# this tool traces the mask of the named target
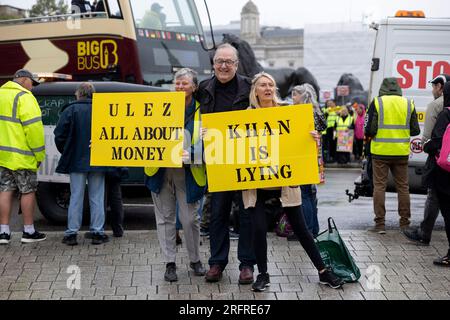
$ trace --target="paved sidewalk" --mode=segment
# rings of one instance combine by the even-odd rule
[[[318,284],[318,275],[298,242],[288,242],[272,233],[269,234],[269,272],[271,276],[271,287],[265,293],[253,293],[248,285],[242,287],[236,283],[239,275],[236,249],[237,241],[232,241],[230,262],[220,283],[207,284],[202,277],[195,277],[189,270],[186,248],[179,245],[177,259],[179,281],[170,285],[162,279],[165,269],[155,231],[142,232],[127,232],[124,237],[99,246],[92,246],[89,240],[82,240],[78,246],[69,247],[61,243],[62,232],[49,232],[47,241],[29,245],[20,245],[20,234],[15,233],[9,246],[0,246],[0,300],[27,299],[66,299],[143,300],[147,299],[180,300],[266,300],[326,300],[330,299],[347,300],[450,299],[450,268],[433,266],[432,260],[447,251],[447,241],[444,232],[433,233],[432,246],[420,247],[407,241],[398,231],[390,231],[385,235],[373,235],[363,231],[340,231],[363,274],[359,283],[346,284],[342,290],[335,290]],[[81,271],[81,290],[67,289],[67,282],[77,285],[74,269],[69,266],[78,266]],[[206,264],[209,251],[209,240],[204,237],[201,249],[202,259]],[[377,277],[380,286],[377,290]]]

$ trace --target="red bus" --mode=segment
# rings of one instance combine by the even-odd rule
[[[0,21],[0,58],[3,62],[0,72],[0,84],[11,79],[15,71],[23,67],[35,73],[59,73],[72,75],[74,81],[92,80],[105,81],[118,81],[159,86],[171,83],[173,72],[182,67],[189,67],[197,71],[200,79],[205,78],[211,74],[211,65],[208,52],[204,49],[204,35],[194,0],[163,0],[153,1],[131,0],[104,0],[105,11],[80,13],[75,10],[72,14]]]

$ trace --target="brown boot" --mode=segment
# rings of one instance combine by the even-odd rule
[[[217,282],[221,280],[223,271],[222,272],[222,268],[218,265],[212,265],[209,270],[206,274],[205,278],[207,282]]]
[[[239,280],[239,284],[252,284],[254,280],[253,273],[252,269],[249,267],[243,267],[240,273]]]

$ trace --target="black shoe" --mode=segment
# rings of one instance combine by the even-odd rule
[[[30,234],[26,232],[23,232],[22,238],[21,241],[23,243],[32,243],[46,240],[46,235],[37,231],[36,231],[32,234]]]
[[[84,238],[87,239],[93,239],[93,233],[89,231],[90,232],[86,232],[84,235]]]
[[[123,236],[124,232],[124,231],[123,227],[119,225],[120,226],[114,227],[112,228],[113,234],[114,237],[119,238]]]
[[[450,267],[450,255],[449,255],[442,257],[435,260],[432,262],[436,265],[448,267]]]
[[[9,244],[11,237],[11,235],[6,233],[2,233],[1,235],[0,233],[0,245],[4,245]]]
[[[109,237],[105,234],[93,233],[92,236],[92,243],[93,245],[97,245],[105,243],[109,241]]]
[[[77,235],[76,234],[73,234],[69,235],[63,237],[62,243],[67,244],[65,245],[73,246],[78,245],[77,239]]]
[[[256,281],[252,284],[252,290],[257,292],[261,292],[266,290],[267,289],[265,288],[270,286],[270,277],[268,273],[258,274]]]
[[[170,263],[166,265],[166,271],[164,277],[165,281],[171,282],[175,282],[179,280],[178,279],[176,272],[176,267],[175,263]]]
[[[429,246],[430,242],[430,240],[426,239],[424,239],[421,237],[418,229],[409,229],[411,228],[402,230],[403,235],[409,240],[416,243],[418,245]]]
[[[204,276],[206,273],[206,271],[201,262],[202,261],[199,261],[195,263],[190,262],[190,268],[193,269],[195,275],[198,276]]]
[[[328,269],[326,269],[326,271],[322,273],[319,273],[319,280],[321,284],[327,285],[334,289],[337,289],[341,287],[345,282],[335,274],[334,274],[332,270]]]

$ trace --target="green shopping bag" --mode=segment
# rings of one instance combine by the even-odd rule
[[[361,274],[359,269],[355,263],[339,233],[334,221],[331,217],[328,220],[328,230],[323,231],[319,235],[315,237],[315,241],[325,265],[332,268],[333,272],[340,277],[346,282],[356,282],[360,278]]]

